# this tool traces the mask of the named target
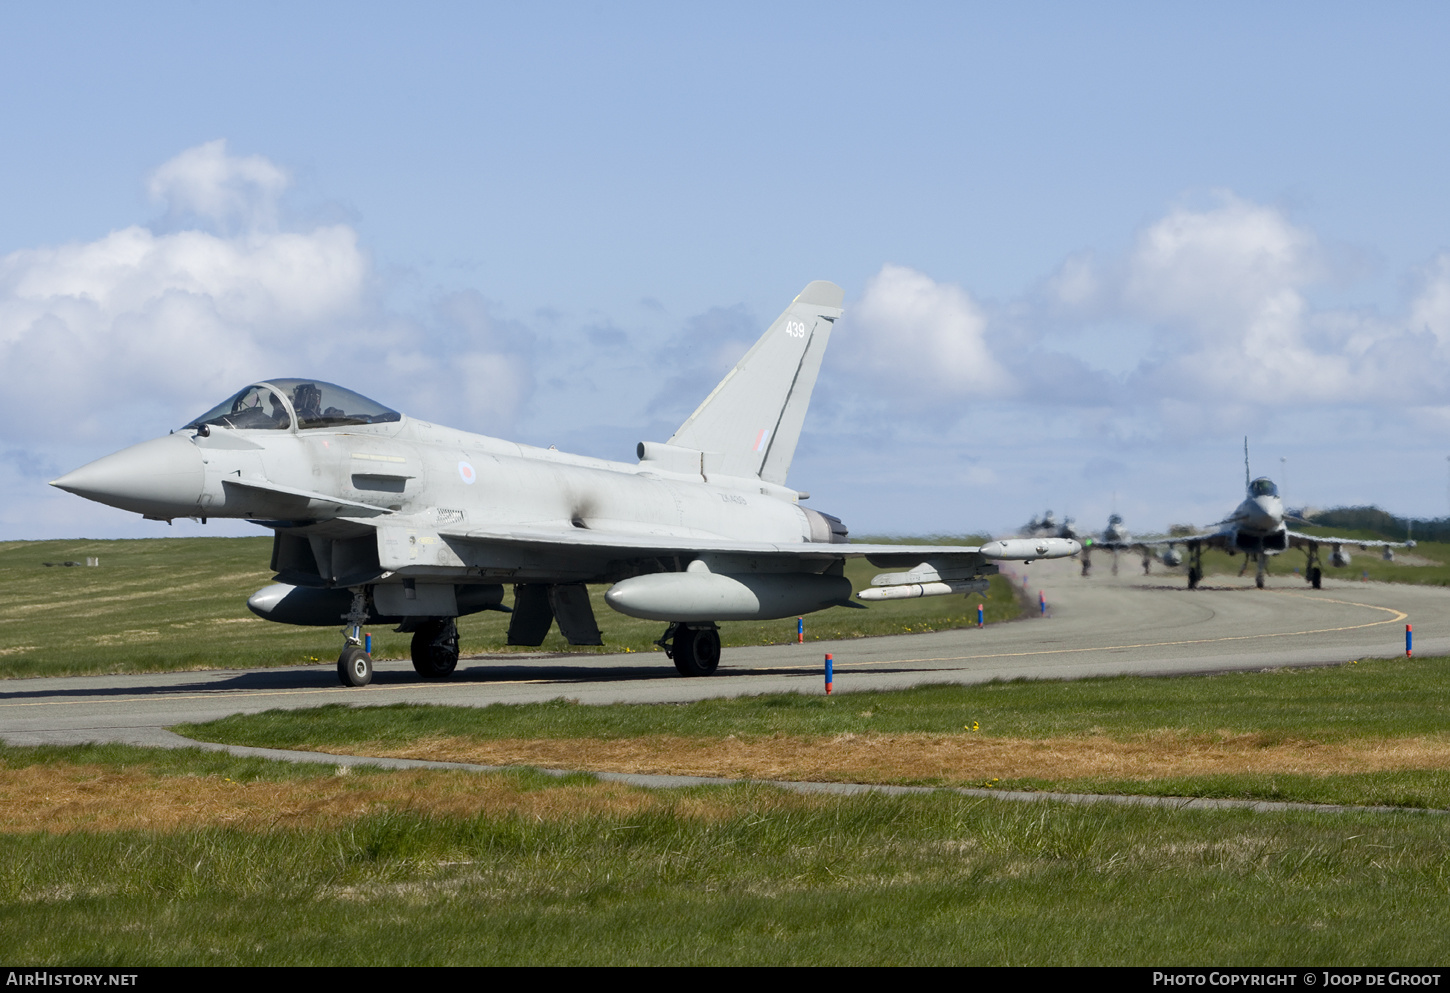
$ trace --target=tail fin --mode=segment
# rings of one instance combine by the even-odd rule
[[[814,281],[805,288],[670,439],[670,444],[715,454],[720,473],[735,476],[756,476],[767,482],[783,484],[788,473],[833,323],[842,314],[843,289],[827,281]]]

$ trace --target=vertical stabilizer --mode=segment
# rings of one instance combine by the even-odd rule
[[[783,484],[788,473],[833,324],[842,312],[843,289],[827,281],[813,281],[802,291],[671,438],[669,444],[714,454],[719,473],[735,476],[756,476],[767,482]]]

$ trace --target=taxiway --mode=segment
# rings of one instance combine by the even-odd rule
[[[783,692],[821,693],[823,653],[834,656],[836,692],[900,688],[929,683],[975,683],[1000,679],[1066,679],[1115,674],[1164,675],[1341,663],[1360,658],[1403,655],[1405,624],[1414,624],[1417,654],[1450,654],[1450,635],[1441,619],[1450,616],[1450,588],[1372,583],[1333,583],[1316,592],[1295,576],[1273,577],[1266,591],[1245,582],[1212,576],[1196,592],[1184,590],[1180,576],[1080,577],[1074,561],[1019,566],[1013,579],[1034,597],[1041,589],[1049,606],[1048,616],[971,629],[850,640],[727,649],[716,676],[682,679],[662,654],[487,656],[462,659],[452,680],[422,682],[407,661],[380,662],[372,685],[358,689],[339,686],[333,664],[268,669],[0,680],[0,739],[16,745],[104,742],[174,745],[180,740],[164,728],[236,714],[339,703],[362,706],[404,702],[472,706],[569,698],[588,704],[681,702],[703,698]]]

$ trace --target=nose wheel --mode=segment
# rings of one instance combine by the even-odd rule
[[[345,618],[346,626],[343,630],[345,642],[337,664],[339,679],[343,685],[353,687],[369,685],[373,677],[373,660],[362,644],[361,627],[368,617],[368,592],[366,588],[354,588],[351,607]]]

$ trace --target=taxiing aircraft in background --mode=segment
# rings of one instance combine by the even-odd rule
[[[1202,553],[1205,548],[1218,548],[1232,555],[1242,553],[1246,558],[1240,576],[1251,561],[1257,562],[1256,587],[1264,588],[1268,558],[1292,548],[1303,550],[1307,558],[1305,576],[1316,590],[1322,587],[1321,549],[1329,549],[1331,565],[1341,568],[1350,562],[1346,546],[1357,546],[1361,549],[1382,548],[1385,559],[1392,560],[1394,547],[1414,548],[1414,541],[1397,542],[1311,535],[1289,530],[1281,496],[1277,486],[1267,477],[1250,478],[1247,439],[1245,439],[1245,467],[1246,497],[1229,517],[1215,525],[1216,529],[1203,534],[1134,541],[1132,545],[1144,552],[1144,571],[1148,572],[1154,548],[1161,550],[1160,558],[1166,565],[1177,566],[1184,560],[1179,545],[1186,549],[1189,564],[1188,588],[1195,589],[1203,577]]]
[[[1089,575],[1092,566],[1091,552],[1103,548],[1112,554],[1112,575],[1118,575],[1119,567],[1119,553],[1133,547],[1129,534],[1123,523],[1122,517],[1115,512],[1109,516],[1107,525],[1099,537],[1079,538],[1084,548],[1081,558],[1083,576]]]
[[[842,568],[849,557],[886,569],[857,599],[871,601],[982,591],[999,560],[1031,560],[1076,555],[1077,541],[1047,536],[992,541],[977,547],[852,544],[840,519],[800,504],[809,497],[785,483],[832,326],[842,312],[842,289],[826,281],[810,283],[667,442],[639,442],[636,463],[621,463],[539,449],[419,421],[351,391],[314,379],[275,379],[254,383],[173,433],[96,460],[54,481],[58,488],[153,519],[229,517],[250,520],[275,532],[271,563],[276,582],[250,597],[248,607],[269,621],[320,626],[346,623],[337,674],[345,685],[369,683],[374,665],[360,640],[363,623],[388,623],[412,634],[412,664],[423,677],[446,677],[458,663],[457,616],[503,607],[504,583],[514,588],[509,644],[538,646],[555,621],[570,644],[601,644],[585,584],[611,584],[604,601],[618,612],[667,624],[659,643],[682,675],[709,675],[720,660],[719,622],[790,617],[838,605],[858,607]]]

